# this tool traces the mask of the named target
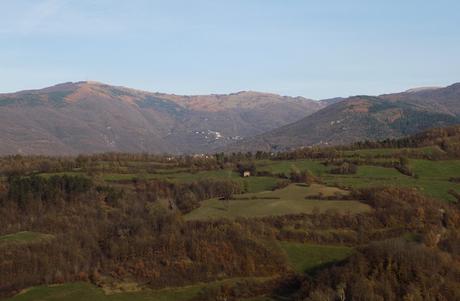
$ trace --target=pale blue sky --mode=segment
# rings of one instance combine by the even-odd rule
[[[93,80],[147,90],[181,94],[227,93],[243,90],[255,90],[315,98],[391,92],[419,86],[446,85],[460,81],[460,0],[425,0],[360,1],[356,0],[317,1],[299,0],[167,0],[163,1],[147,0],[0,0],[0,92],[8,92],[29,88],[37,88],[68,81]]]

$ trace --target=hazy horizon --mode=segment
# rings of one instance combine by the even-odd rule
[[[365,1],[330,1],[326,2],[300,1],[204,1],[132,1],[128,2],[52,0],[20,0],[0,3],[0,9],[6,13],[0,21],[0,63],[3,71],[0,75],[0,93],[42,88],[64,82],[90,80],[138,89],[185,95],[210,94],[224,94],[249,90],[318,99],[366,94],[375,95],[427,86],[447,86],[460,80],[460,21],[457,15],[460,3],[446,0],[432,3],[389,1],[371,4]]]

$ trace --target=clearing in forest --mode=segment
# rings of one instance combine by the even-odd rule
[[[23,231],[21,232],[17,232],[17,233],[0,236],[0,246],[5,245],[34,243],[48,241],[54,238],[54,236],[53,235],[35,232],[27,231]]]
[[[317,208],[319,211],[334,210],[342,212],[358,213],[370,210],[370,207],[363,203],[353,200],[324,200],[306,199],[306,197],[311,197],[320,193],[324,196],[332,196],[336,194],[346,194],[347,192],[343,190],[318,184],[314,184],[309,186],[302,184],[292,184],[284,188],[274,191],[266,191],[239,195],[235,195],[232,200],[225,201],[217,199],[212,199],[204,201],[199,208],[194,210],[184,217],[188,220],[197,220],[227,218],[246,217],[259,217],[281,215],[305,213],[310,213]]]
[[[342,246],[321,245],[289,242],[279,242],[280,246],[287,256],[289,262],[295,271],[299,273],[311,273],[318,269],[328,265],[345,259],[353,253],[353,248]]]

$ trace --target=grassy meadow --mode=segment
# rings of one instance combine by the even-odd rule
[[[337,193],[345,194],[347,192],[340,189],[316,184],[309,186],[301,184],[292,184],[285,188],[273,191],[265,191],[257,193],[250,193],[239,195],[235,195],[233,200],[224,201],[217,199],[205,200],[201,206],[185,216],[186,220],[195,220],[246,217],[247,218],[293,214],[306,213],[310,213],[314,210],[324,211],[329,210],[336,210],[344,212],[357,213],[369,210],[368,206],[358,201],[330,200],[321,200],[307,199],[305,198],[320,193],[326,196],[333,195]]]
[[[288,242],[280,242],[280,246],[286,254],[289,262],[293,269],[299,273],[312,273],[317,269],[325,266],[345,259],[353,253],[353,249],[349,247],[343,246],[320,245],[312,244],[307,244]]]
[[[415,174],[415,177],[406,176],[395,170],[397,169],[378,166],[358,166],[358,170],[356,174],[348,175],[324,175],[322,180],[329,185],[344,187],[356,188],[387,186],[409,187],[418,189],[419,191],[428,196],[444,201],[453,201],[454,197],[449,194],[449,190],[460,192],[460,184],[449,181],[450,177],[458,177],[460,174],[460,161],[456,160],[448,161],[410,160],[410,165]]]
[[[234,170],[228,168],[224,169],[193,171],[179,167],[173,164],[152,162],[133,161],[117,167],[115,173],[104,161],[98,162],[97,172],[91,176],[101,182],[105,182],[111,185],[122,184],[129,187],[129,183],[135,179],[156,179],[169,181],[177,183],[188,183],[202,179],[225,180],[231,180],[243,184],[247,192],[254,193],[272,190],[279,180],[278,176],[287,176],[293,171],[301,171],[308,170],[320,178],[323,183],[329,186],[335,186],[345,188],[354,188],[387,186],[411,187],[416,188],[426,195],[445,201],[453,201],[454,197],[448,192],[451,190],[460,192],[460,184],[449,181],[450,177],[460,177],[460,160],[441,160],[435,161],[424,159],[410,159],[410,167],[416,176],[410,177],[402,174],[394,168],[375,165],[359,165],[356,174],[337,175],[329,173],[330,168],[324,165],[322,160],[303,159],[299,160],[265,160],[255,160],[256,172],[268,172],[272,176],[252,176],[244,179]],[[343,156],[350,159],[357,158],[367,159],[371,158],[375,163],[389,162],[395,156],[403,154],[415,154],[420,155],[441,152],[438,146],[431,146],[414,149],[366,149],[341,152]],[[89,174],[77,169],[73,171],[54,173],[41,173],[45,177],[56,175],[87,175]]]

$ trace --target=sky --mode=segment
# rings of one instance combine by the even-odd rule
[[[321,1],[297,0],[128,0],[0,0],[0,93],[50,86],[61,82],[92,80],[146,90],[180,94],[228,93],[246,90],[251,90],[320,99],[361,94],[377,95],[422,86],[444,86],[460,81],[460,0],[384,0],[325,0]]]

